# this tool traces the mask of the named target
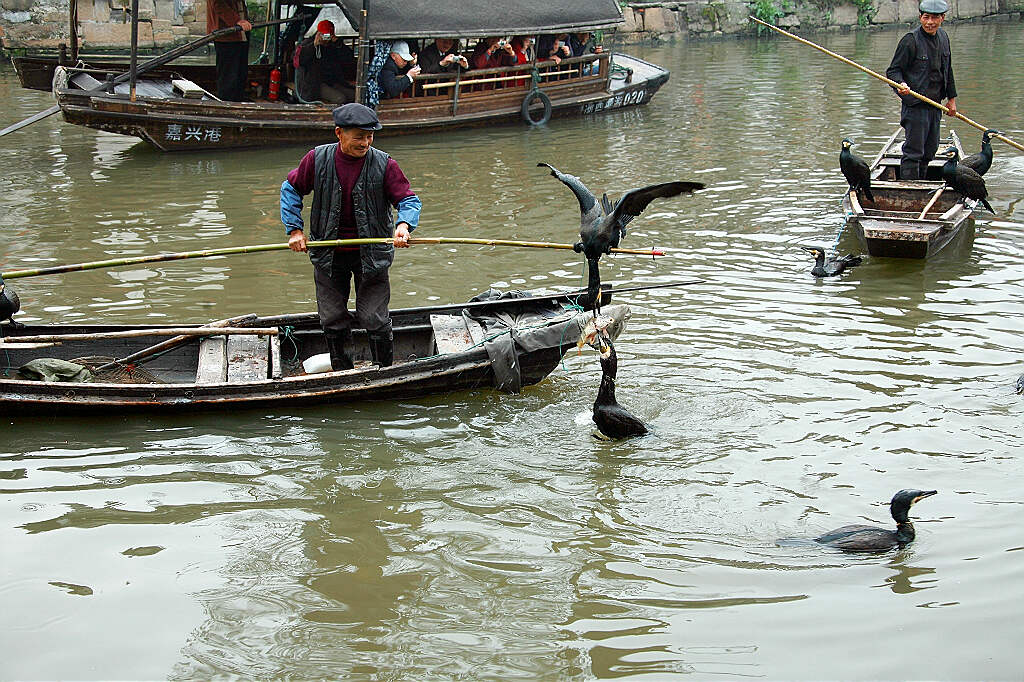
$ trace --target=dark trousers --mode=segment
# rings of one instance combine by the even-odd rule
[[[942,113],[939,109],[922,103],[916,106],[903,105],[901,111],[901,125],[905,131],[905,141],[902,147],[902,153],[900,177],[905,180],[914,179],[926,179],[928,163],[933,159],[938,148],[941,117]]]
[[[372,337],[391,338],[391,320],[388,307],[390,300],[390,285],[388,268],[370,275],[364,275],[361,270],[361,260],[358,250],[333,253],[333,273],[328,273],[325,269],[314,266],[314,279],[316,290],[318,311],[324,332],[328,334],[338,334],[352,328],[354,318]],[[353,280],[355,285],[356,303],[356,313],[354,317],[348,309],[348,300]]]
[[[217,97],[225,101],[244,101],[245,97],[248,73],[248,63],[249,41],[244,41],[214,42],[216,57]]]

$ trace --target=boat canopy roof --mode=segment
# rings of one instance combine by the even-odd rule
[[[500,6],[489,0],[367,0],[368,37],[372,39],[389,39],[443,37],[472,37],[543,34],[592,31],[614,27],[624,22],[617,0],[507,0]],[[354,27],[358,26],[364,0],[337,0]]]

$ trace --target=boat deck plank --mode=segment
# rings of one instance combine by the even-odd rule
[[[230,335],[227,340],[226,348],[227,366],[227,382],[239,384],[268,379],[269,359],[269,342],[266,336]]]
[[[214,336],[203,339],[200,343],[199,359],[197,367],[196,384],[222,383],[226,381],[227,374],[226,351],[226,340],[224,336]]]

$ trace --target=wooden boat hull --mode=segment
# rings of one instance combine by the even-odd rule
[[[535,385],[555,369],[568,349],[575,345],[592,313],[566,307],[565,295],[392,311],[396,364],[382,369],[368,363],[369,351],[364,330],[355,330],[352,353],[358,367],[350,371],[307,374],[288,357],[305,358],[327,351],[316,313],[257,318],[252,327],[277,327],[281,333],[272,337],[241,336],[198,337],[140,365],[162,383],[121,383],[110,379],[89,383],[52,383],[20,379],[16,368],[36,357],[53,357],[68,360],[89,356],[123,357],[168,338],[159,334],[160,326],[135,327],[153,333],[133,338],[70,340],[45,349],[22,347],[17,338],[43,334],[103,334],[127,329],[108,325],[3,327],[3,348],[10,377],[0,379],[0,414],[68,415],[85,413],[166,412],[256,408],[290,408],[295,405],[413,398],[456,391],[494,387],[498,376],[485,340],[510,334],[488,326],[485,338],[472,324],[457,329],[464,310],[492,316],[498,313],[519,316],[515,331],[518,386]],[[607,305],[602,313],[612,319],[611,332],[618,336],[630,314],[626,305]],[[207,351],[221,348],[219,359]]]
[[[122,94],[96,94],[72,87],[58,87],[55,92],[65,122],[139,138],[164,151],[193,151],[291,145],[311,146],[335,140],[331,105],[298,105],[275,102],[222,102],[176,98],[137,97],[134,103]],[[530,91],[526,80],[520,79],[518,84],[500,89],[465,92],[454,101],[446,96],[381,101],[377,109],[384,135],[437,132],[522,121],[522,104]],[[551,118],[591,115],[622,108],[646,104],[669,78],[668,70],[633,57],[613,54],[616,64],[631,71],[630,79],[610,79],[603,75],[545,82],[539,88],[551,101]]]
[[[920,259],[930,258],[947,246],[973,218],[974,202],[964,203],[961,196],[950,188],[945,188],[941,176],[941,160],[932,161],[927,180],[901,180],[898,176],[899,160],[901,156],[902,129],[898,129],[887,141],[871,165],[873,202],[848,192],[842,201],[847,223],[869,255],[876,257]],[[954,132],[939,148],[953,144],[960,148],[960,142]]]

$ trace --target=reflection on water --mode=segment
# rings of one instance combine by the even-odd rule
[[[402,164],[425,202],[421,234],[572,242],[579,224],[576,201],[536,163],[546,161],[615,197],[628,188],[676,177],[707,182],[707,191],[657,203],[631,225],[624,246],[667,246],[665,259],[609,258],[601,271],[616,284],[701,279],[697,285],[626,294],[634,314],[619,344],[619,392],[655,434],[620,444],[596,441],[589,415],[601,372],[589,349],[519,396],[461,392],[418,401],[163,418],[5,419],[0,434],[1,589],[8,625],[2,675],[8,678],[138,678],[564,679],[709,677],[1002,679],[1018,674],[1012,661],[974,653],[1007,650],[1021,639],[1020,491],[1023,404],[1012,385],[1024,369],[1020,338],[1024,313],[1024,158],[1003,144],[986,179],[996,211],[927,263],[873,259],[840,278],[816,281],[800,244],[832,245],[842,227],[837,141],[851,135],[866,156],[894,129],[898,105],[887,89],[794,43],[762,39],[640,48],[640,57],[671,66],[673,77],[650,106],[536,129],[514,127],[377,141]],[[167,156],[122,137],[70,128],[52,117],[0,142],[5,235],[0,270],[152,253],[282,241],[276,192],[305,149]],[[280,313],[314,309],[307,259],[277,253],[146,265],[16,281],[26,320],[144,322],[153,317],[198,323],[249,312]],[[486,287],[579,286],[585,273],[575,253],[427,246],[401,253],[392,273],[395,306],[464,300]],[[1024,35],[1012,23],[953,26],[961,103],[970,116],[1024,139],[1024,94],[1015,63]],[[943,496],[914,510],[918,539],[901,552],[856,557],[805,543],[776,545],[775,538],[810,538],[845,522],[889,524],[887,500],[903,487],[938,488]],[[826,47],[884,69],[897,32],[819,35]],[[1,126],[50,106],[46,93],[20,92],[0,70]],[[859,251],[852,234],[842,233],[838,249]],[[956,124],[968,150],[981,136]]]

